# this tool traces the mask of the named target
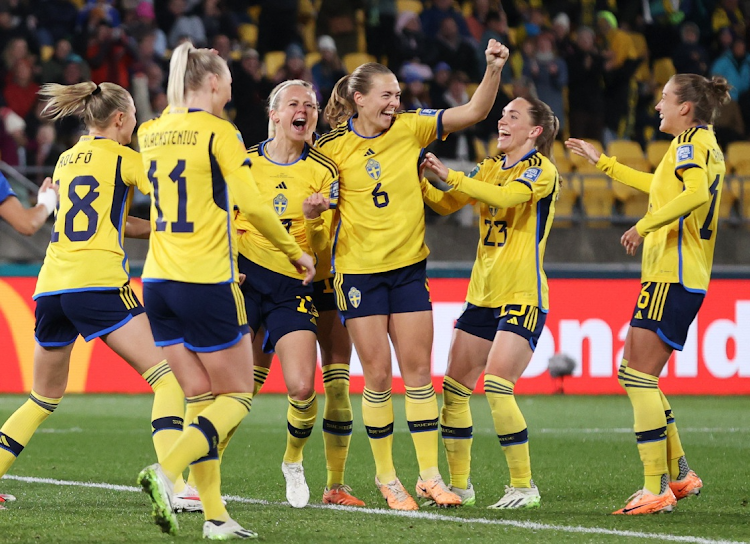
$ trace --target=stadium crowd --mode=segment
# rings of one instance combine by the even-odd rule
[[[157,115],[166,107],[166,68],[171,51],[184,40],[216,49],[229,63],[236,92],[225,113],[240,129],[248,146],[266,138],[265,104],[272,86],[285,79],[298,78],[313,82],[321,104],[326,102],[337,79],[367,59],[383,61],[404,81],[402,109],[445,108],[466,103],[481,77],[484,45],[492,37],[511,47],[510,70],[488,120],[434,145],[434,151],[444,158],[470,160],[486,155],[486,142],[495,138],[494,121],[511,98],[536,96],[550,105],[561,122],[559,140],[570,134],[607,143],[614,139],[632,139],[643,145],[658,136],[658,117],[653,108],[668,77],[675,72],[725,76],[733,88],[732,99],[717,122],[717,136],[722,145],[747,138],[750,127],[750,57],[747,52],[746,2],[735,0],[703,0],[692,2],[629,2],[610,0],[503,2],[496,0],[453,1],[385,0],[170,0],[156,3],[146,0],[0,0],[0,117],[0,158],[10,165],[18,166],[40,185],[61,151],[73,145],[84,128],[75,118],[51,124],[40,117],[39,86],[46,83],[116,82],[134,95],[140,123]],[[328,129],[321,115],[320,131]]]

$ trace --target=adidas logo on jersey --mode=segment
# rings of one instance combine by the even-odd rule
[[[276,186],[276,189],[288,189],[287,184],[286,186],[285,182],[282,182]]]
[[[517,318],[515,317],[513,317],[508,320],[508,324],[518,325],[519,324]]]
[[[368,148],[368,149],[364,155],[365,157],[374,155],[376,153],[370,148]]]
[[[643,319],[642,313],[639,309],[635,316],[635,319]]]

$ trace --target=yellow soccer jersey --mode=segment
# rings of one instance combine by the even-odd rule
[[[306,145],[300,157],[294,162],[287,164],[274,162],[264,151],[268,140],[249,148],[247,153],[253,165],[252,170],[262,198],[262,203],[275,211],[279,219],[303,250],[312,255],[313,251],[306,235],[305,220],[303,213],[303,201],[314,193],[320,193],[330,198],[332,208],[336,207],[339,189],[338,170],[333,162],[317,150]],[[285,254],[278,249],[241,215],[235,214],[235,226],[241,234],[239,240],[239,252],[249,260],[265,268],[290,277],[304,279],[305,274],[298,273]]]
[[[134,186],[147,194],[151,191],[139,153],[112,140],[99,137],[83,136],[75,146],[60,155],[53,176],[54,181],[59,187],[60,199],[51,238],[37,283],[34,297],[76,291],[119,288],[129,281],[129,269],[127,257],[123,248],[124,230]]]
[[[511,191],[517,189],[524,202],[506,207],[499,207],[482,202],[468,184],[456,183],[456,189],[478,199],[480,206],[479,228],[480,232],[476,260],[473,267],[466,300],[475,305],[485,307],[496,307],[506,304],[533,305],[546,312],[549,308],[548,288],[546,275],[543,269],[544,252],[554,216],[555,202],[560,188],[557,168],[537,150],[533,150],[514,165],[505,166],[505,155],[485,159],[470,175],[473,182],[481,182],[508,189],[511,199],[515,198]]]
[[[649,193],[649,212],[637,225],[640,234],[646,234],[643,248],[642,281],[681,283],[689,291],[706,292],[710,280],[718,221],[718,212],[726,168],[723,155],[717,142],[712,127],[702,126],[689,129],[673,140],[668,151],[655,171]],[[653,231],[648,227],[658,224],[660,210],[680,196],[682,200],[688,200],[688,187],[682,182],[686,172],[695,167],[703,172],[699,182],[706,185],[701,190],[708,188],[709,199],[697,208],[685,212],[667,224]]]
[[[418,168],[422,149],[437,138],[443,138],[442,118],[443,110],[422,110],[397,114],[388,130],[374,137],[364,137],[356,133],[350,119],[319,139],[316,146],[337,164],[340,174],[339,221],[335,237],[333,251],[333,266],[337,272],[358,274],[383,272],[404,267],[424,260],[429,252],[424,241],[425,226],[424,213]]]
[[[152,232],[150,238],[150,245],[143,272],[144,281],[170,280],[184,282],[210,284],[233,282],[238,278],[236,259],[237,253],[236,232],[232,225],[234,203],[227,185],[226,179],[241,168],[250,165],[240,134],[231,123],[202,110],[172,107],[168,107],[159,118],[144,123],[139,130],[138,137],[144,166],[153,187],[151,211]]]

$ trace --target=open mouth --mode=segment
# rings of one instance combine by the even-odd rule
[[[295,130],[301,133],[304,133],[306,128],[307,122],[306,118],[300,117],[294,119],[292,125]]]
[[[498,132],[498,141],[500,141],[509,137],[510,137],[510,132],[504,129],[499,129]]]

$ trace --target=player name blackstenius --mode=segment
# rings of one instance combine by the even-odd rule
[[[176,131],[171,130],[167,131],[146,133],[139,138],[140,147],[143,149],[170,144],[173,145],[197,145],[198,137],[198,131],[192,130],[180,130]]]

